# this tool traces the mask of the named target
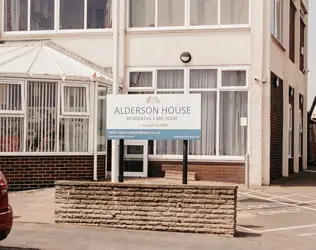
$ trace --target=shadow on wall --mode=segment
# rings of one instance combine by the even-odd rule
[[[270,184],[272,185],[270,186],[294,187],[292,186],[310,186],[315,187],[316,185],[316,167],[314,166],[310,167],[308,167],[308,169],[297,174],[295,174],[289,177],[283,178],[280,179]]]

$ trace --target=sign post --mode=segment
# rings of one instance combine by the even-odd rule
[[[108,140],[120,140],[120,157],[119,180],[123,183],[124,161],[124,140],[183,140],[183,184],[187,184],[188,160],[188,140],[200,140],[201,134],[201,94],[192,94],[188,95],[182,94],[165,94],[163,95],[109,95],[107,98],[107,124],[106,135]]]
[[[124,141],[125,140],[121,139],[119,141],[119,174],[118,178],[119,182],[123,183],[124,179]]]
[[[183,173],[182,184],[187,184],[188,167],[188,140],[184,140],[183,143]]]

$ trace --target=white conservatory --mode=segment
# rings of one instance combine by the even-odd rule
[[[105,125],[106,121],[106,94],[111,91],[112,81],[110,70],[99,67],[71,53],[50,42],[42,42],[40,43],[11,43],[0,46],[0,158],[14,156],[24,157],[37,156],[92,156],[94,165],[93,178],[96,179],[97,154],[101,155],[106,153]]]

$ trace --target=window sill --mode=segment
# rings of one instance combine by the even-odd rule
[[[213,26],[200,26],[178,27],[164,27],[146,28],[148,27],[142,28],[127,28],[126,33],[127,34],[147,34],[168,33],[182,33],[184,32],[189,33],[202,32],[231,31],[250,31],[251,29],[250,25],[238,25],[234,26],[230,25],[224,26],[225,25],[217,26],[219,25],[215,25]]]
[[[47,31],[16,31],[4,32],[1,34],[1,38],[5,40],[7,38],[12,39],[12,37],[18,38],[35,37],[46,37],[69,36],[90,36],[97,35],[95,36],[102,35],[111,35],[111,37],[113,33],[113,29],[87,29],[85,30],[61,30],[55,31],[57,30],[51,31],[53,30]]]
[[[272,40],[284,53],[286,50],[282,43],[272,34],[271,35]]]

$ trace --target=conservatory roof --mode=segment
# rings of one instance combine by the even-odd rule
[[[45,78],[51,78],[55,79],[58,78],[64,80],[77,78],[78,79],[104,81],[108,83],[112,82],[112,78],[99,70],[97,70],[81,61],[77,60],[70,56],[55,49],[47,44],[37,43],[39,44],[18,44],[0,45],[0,76],[5,76],[9,75],[13,76],[45,76]]]

